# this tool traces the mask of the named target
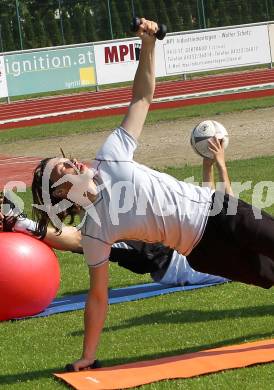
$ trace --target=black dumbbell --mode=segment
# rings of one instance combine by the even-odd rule
[[[102,367],[101,362],[99,360],[95,360],[90,366],[86,367],[86,369],[97,369]],[[65,371],[68,372],[75,372],[74,366],[71,364],[67,364],[65,367]]]
[[[167,27],[165,24],[161,24],[160,26],[159,24],[159,28],[158,30],[155,34],[156,38],[160,40],[162,40],[165,38],[167,31]],[[134,32],[137,32],[141,23],[141,21],[139,17],[134,17],[132,20],[131,26],[131,30]]]

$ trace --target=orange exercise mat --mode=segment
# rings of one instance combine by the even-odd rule
[[[134,363],[86,371],[81,371],[76,373],[54,374],[76,389],[81,390],[96,390],[123,389],[142,385],[166,379],[184,378],[188,378],[204,374],[216,372],[228,369],[239,368],[260,363],[264,363],[274,361],[274,339],[260,341],[230,346],[165,358]]]

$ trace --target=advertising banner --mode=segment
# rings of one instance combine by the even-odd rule
[[[238,28],[228,28],[200,31],[192,33],[188,33],[168,34],[164,40],[156,42],[156,76],[160,77],[188,73],[207,71],[217,69],[256,65],[270,63],[271,59],[267,25],[255,25],[253,26],[245,26]],[[141,43],[140,39],[109,42],[105,44],[99,44],[94,47],[95,53],[98,84],[108,84],[133,80],[139,57],[140,47]]]
[[[138,63],[141,44],[140,39],[131,40],[108,42],[105,44],[99,44],[94,46],[94,50],[96,61],[97,81],[99,85],[128,81],[133,79]]]
[[[141,44],[140,38],[131,40],[108,42],[105,44],[99,44],[94,46],[94,50],[96,62],[97,81],[99,85],[108,84],[133,80],[137,67],[139,59]],[[163,60],[163,45],[162,41],[156,41],[156,61],[157,65],[156,72],[156,77],[166,76],[165,63],[161,64]]]
[[[267,25],[257,25],[255,26],[244,26],[240,28],[223,29],[185,34],[172,35],[167,37],[163,46],[163,57],[162,59],[165,63],[166,71],[166,75],[173,75],[179,73],[191,73],[226,68],[256,65],[270,63],[271,59]]]
[[[7,86],[6,75],[4,63],[4,56],[0,56],[0,98],[7,97],[8,95],[8,90]]]
[[[124,82],[133,80],[137,67],[140,53],[141,41],[138,37],[130,39],[109,41],[83,46],[78,46],[22,52],[15,54],[10,54],[0,57],[0,97],[21,95],[99,85]],[[168,34],[163,41],[156,40],[156,77],[160,77],[228,68],[266,64],[272,62],[270,42],[274,42],[274,29],[266,24],[260,25],[245,25],[235,28],[225,28]]]
[[[269,24],[268,27],[269,32],[269,36],[271,51],[271,59],[273,63],[274,59],[274,24]]]
[[[96,85],[96,81],[93,46],[78,47],[59,49],[54,49],[9,55],[5,55],[5,65],[7,82],[10,96],[29,94],[43,92],[68,89]]]

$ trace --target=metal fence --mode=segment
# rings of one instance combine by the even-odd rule
[[[167,24],[169,32],[190,30],[268,21],[274,19],[274,0],[77,0],[0,0],[0,51],[10,51],[49,46],[101,41],[104,40],[131,37],[130,22],[133,15],[143,16]]]

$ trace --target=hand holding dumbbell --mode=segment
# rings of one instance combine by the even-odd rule
[[[95,360],[92,364],[85,368],[85,370],[96,369],[101,368],[102,366],[101,362],[99,360]],[[65,371],[68,372],[75,372],[75,368],[74,368],[73,364],[67,364],[65,367]]]
[[[156,38],[160,40],[162,40],[165,38],[167,31],[167,26],[164,24],[160,24],[158,30],[155,34]],[[132,20],[131,26],[131,30],[134,32],[137,32],[141,23],[141,19],[138,17],[134,17]]]

